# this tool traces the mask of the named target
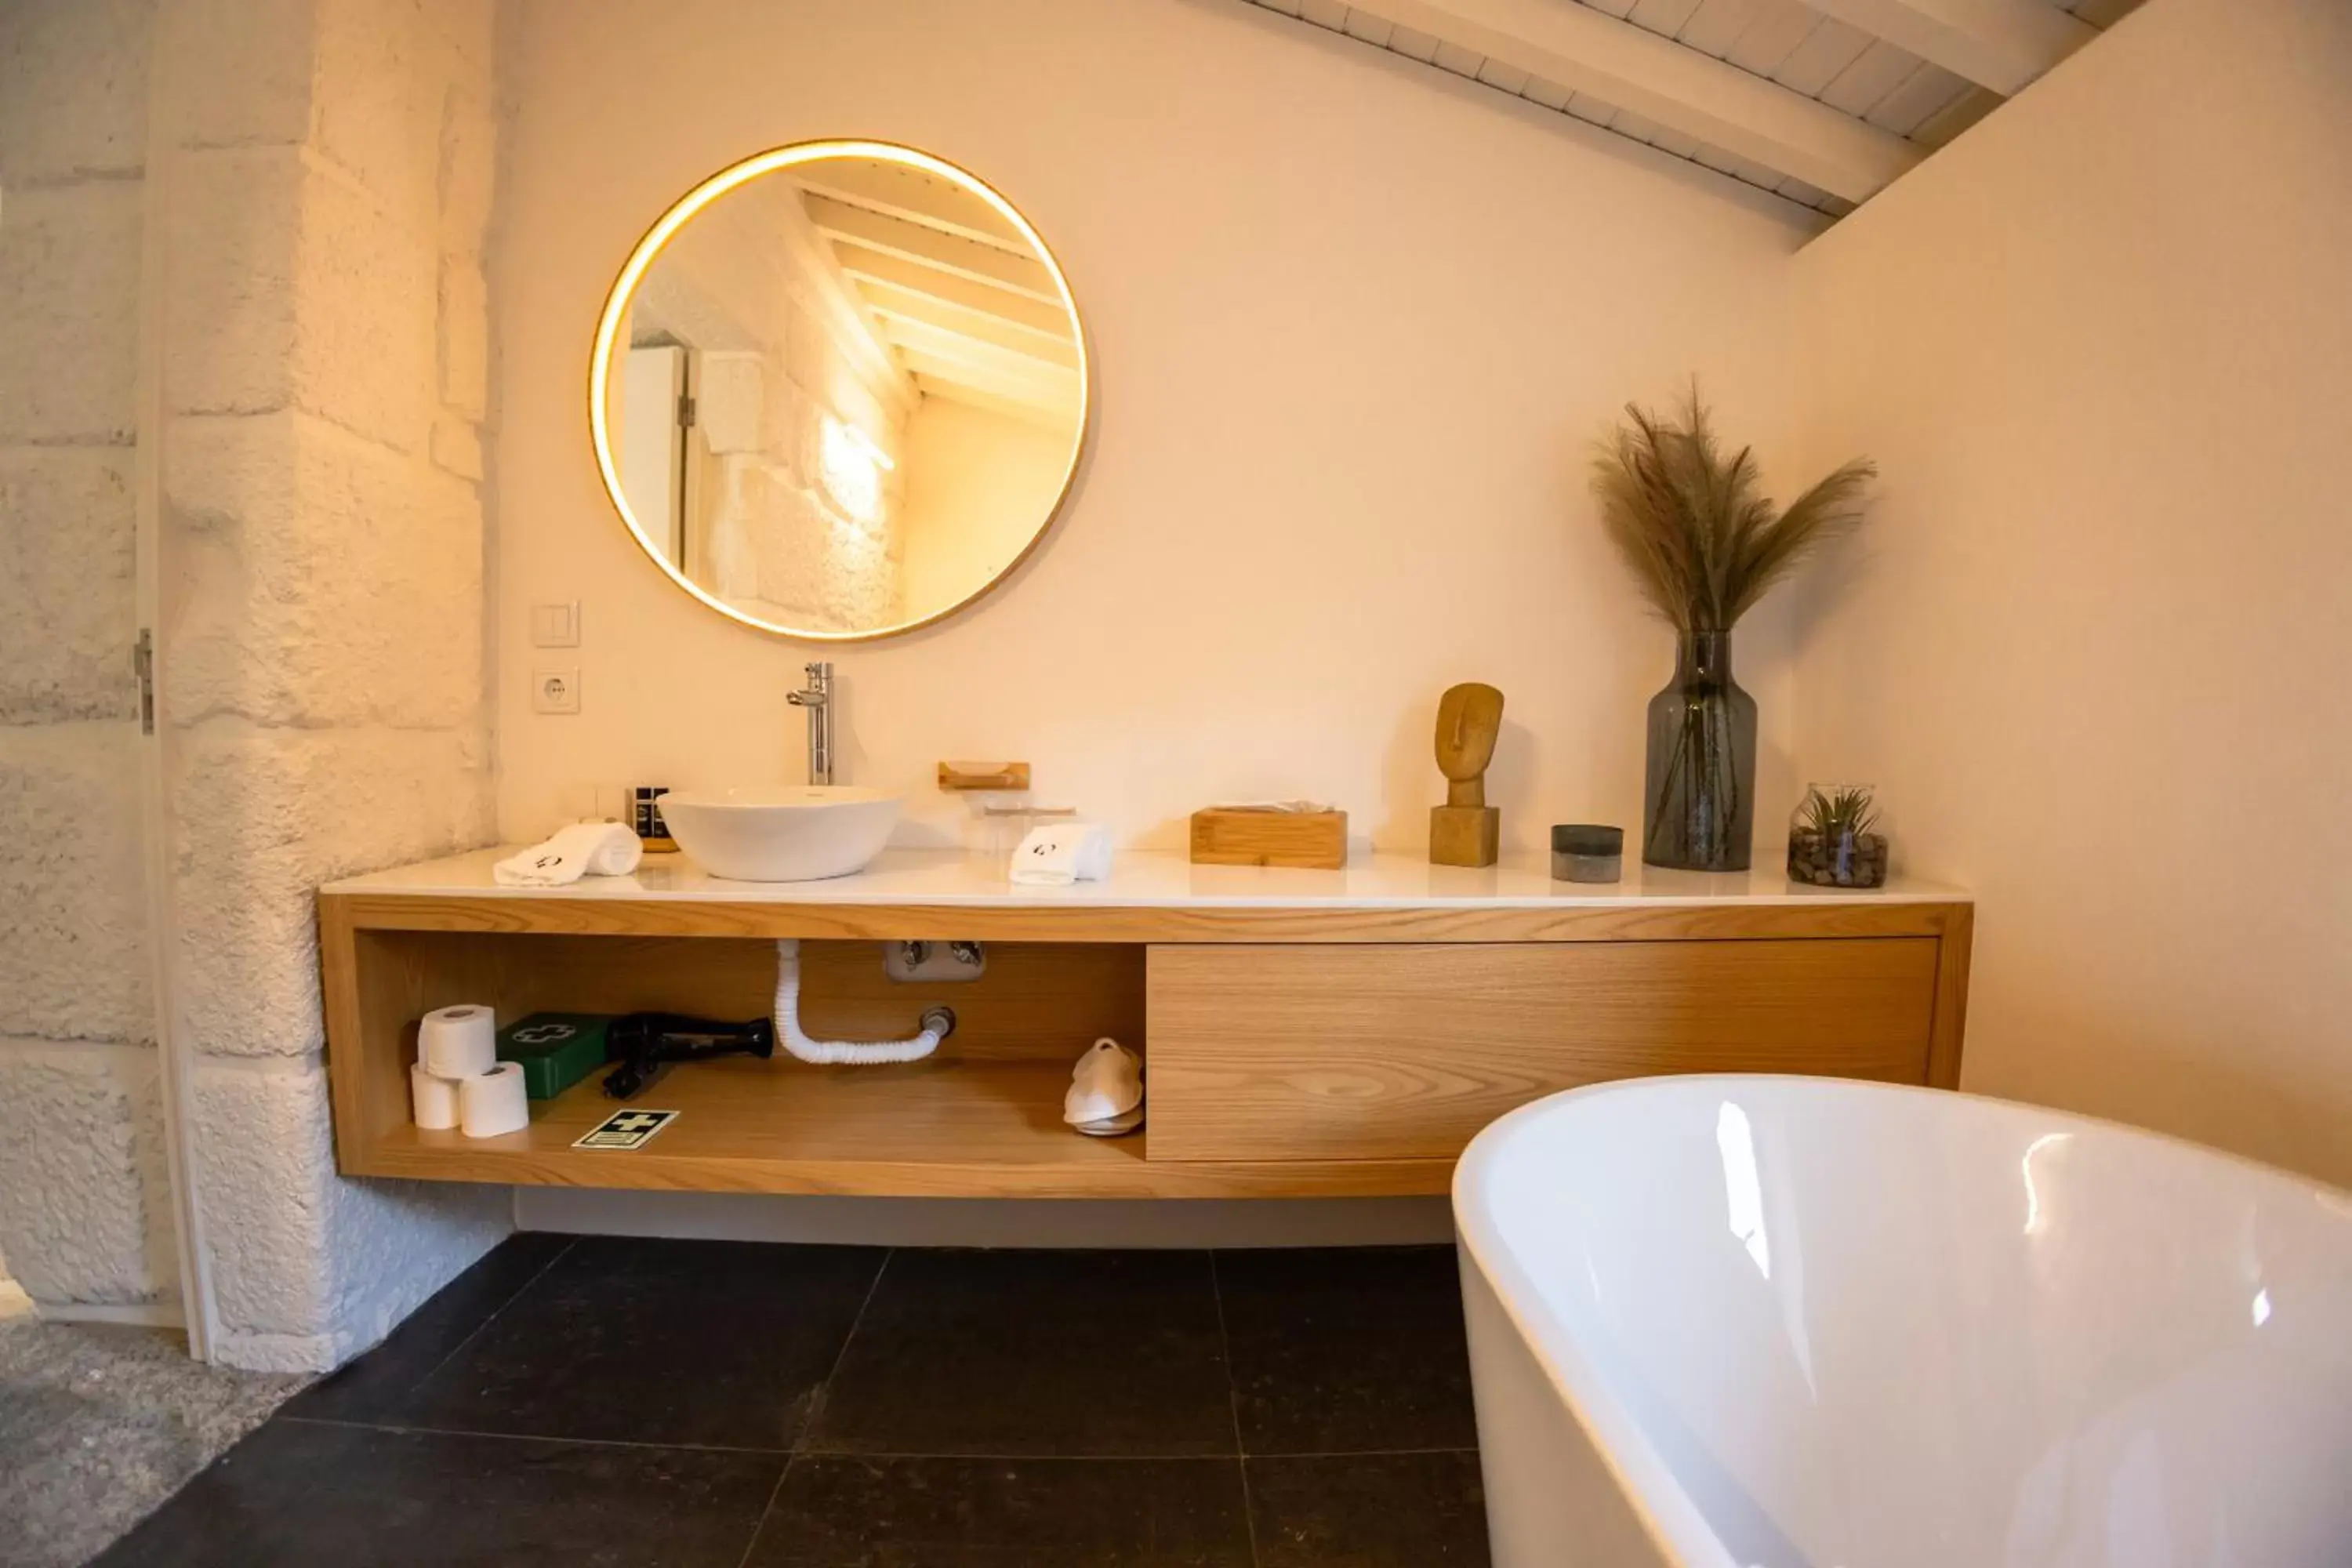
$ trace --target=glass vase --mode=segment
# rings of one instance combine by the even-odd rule
[[[1755,700],[1732,679],[1729,633],[1706,631],[1680,637],[1675,677],[1649,703],[1643,859],[1650,865],[1710,872],[1744,871],[1751,862],[1758,713]]]

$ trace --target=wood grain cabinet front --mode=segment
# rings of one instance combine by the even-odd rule
[[[1767,1071],[1927,1083],[1936,1013],[1939,940],[1924,935],[1875,938],[1451,944],[1153,945],[1149,956],[1150,1161],[1451,1159],[1496,1116],[1549,1092],[1606,1079],[1664,1073]]]
[[[1071,890],[1003,887],[996,865],[924,855],[834,884],[722,883],[683,863],[605,885],[525,890],[494,886],[495,849],[335,884],[320,897],[320,952],[338,1163],[349,1175],[605,1188],[917,1197],[1227,1199],[1444,1194],[1461,1148],[1491,1119],[1554,1089],[1623,1076],[1721,1069],[1823,1074],[1958,1085],[1973,908],[1964,895],[1914,883],[1855,895],[1792,892],[1771,867],[1743,881],[1649,872],[1633,887],[1567,896],[1539,866],[1463,871],[1380,855],[1337,871],[1207,866],[1142,851],[1124,855],[1112,882]],[[596,1075],[533,1107],[528,1128],[487,1139],[415,1125],[409,1100],[418,1017],[442,1005],[474,1002],[510,1022],[536,1011],[671,1011],[742,1021],[773,1007],[781,938],[801,942],[801,1021],[814,1035],[851,1039],[894,1037],[934,1003],[953,1008],[958,1027],[928,1060],[878,1068],[738,1058],[670,1068],[640,1102],[678,1113],[656,1140],[631,1151],[577,1145],[614,1110]],[[1145,1056],[1148,1117],[1131,1136],[1084,1138],[1062,1121],[1072,1062],[1106,1034]],[[910,939],[986,942],[986,973],[951,985],[889,979],[885,943]]]

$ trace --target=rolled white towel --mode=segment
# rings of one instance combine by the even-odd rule
[[[1008,871],[1010,881],[1035,885],[1064,885],[1077,881],[1106,880],[1112,863],[1112,842],[1107,827],[1092,823],[1069,821],[1046,824],[1033,829],[1015,850]]]
[[[544,842],[498,862],[494,868],[495,881],[505,886],[552,887],[573,883],[584,874],[616,876],[633,873],[642,858],[643,845],[634,831],[621,823],[584,822],[565,826]]]

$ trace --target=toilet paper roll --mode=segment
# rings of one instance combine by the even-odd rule
[[[496,1022],[493,1009],[480,1005],[460,1005],[439,1008],[425,1015],[419,1024],[419,1059],[435,1076],[453,1079],[463,1079],[489,1072],[496,1064]]]
[[[457,1086],[460,1123],[465,1135],[471,1138],[491,1137],[520,1131],[529,1125],[529,1109],[525,1077],[520,1062],[499,1062],[491,1071],[460,1079]]]
[[[413,1064],[411,1068],[412,1105],[415,1125],[423,1130],[446,1130],[458,1126],[457,1085],[453,1081],[435,1076],[421,1064]]]

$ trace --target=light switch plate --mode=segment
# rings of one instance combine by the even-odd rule
[[[578,714],[581,710],[579,671],[576,667],[534,668],[532,703],[534,711],[542,714]]]
[[[541,647],[569,647],[580,646],[581,637],[581,606],[578,601],[562,603],[540,604],[530,606],[530,618],[532,646]]]

